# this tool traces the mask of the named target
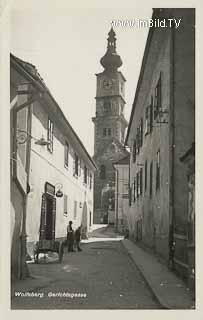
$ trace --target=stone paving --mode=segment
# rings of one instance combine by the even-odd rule
[[[39,264],[29,264],[29,268],[33,278],[18,282],[12,288],[12,309],[158,309],[162,307],[153,296],[144,279],[132,261],[117,235],[112,235],[112,231],[104,230],[101,232],[96,231],[93,235],[98,241],[91,241],[82,244],[82,252],[65,253],[63,261],[60,265],[57,261],[57,257],[53,257],[45,261],[41,260]],[[27,296],[23,296],[16,297],[16,292]],[[99,239],[99,237],[104,237],[105,241]],[[110,236],[115,236],[112,238],[107,238]],[[28,296],[33,295],[33,297]]]

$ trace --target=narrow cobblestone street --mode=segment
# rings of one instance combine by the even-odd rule
[[[12,297],[12,309],[160,309],[159,305],[154,299],[144,280],[129,257],[120,240],[115,238],[108,239],[108,232],[103,234],[104,238],[95,241],[81,244],[83,251],[70,253],[65,252],[62,264],[55,261],[37,264],[29,264],[30,273],[34,276],[38,276],[50,279],[46,285],[40,284],[37,289],[31,290],[22,287],[21,292],[35,292],[42,293],[44,297]],[[48,297],[49,292],[56,293],[77,293],[86,294],[86,297]]]

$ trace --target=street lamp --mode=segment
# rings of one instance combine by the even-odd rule
[[[55,194],[57,195],[55,196],[59,198],[63,197],[63,192],[62,191],[63,185],[60,183],[56,183],[55,186],[56,189],[57,187],[57,190]]]
[[[26,130],[18,129],[17,128],[17,132],[21,132],[20,133],[16,138],[17,138],[17,144],[25,144],[23,143],[27,142],[28,138],[35,140],[35,144],[42,146],[46,146],[50,144],[50,142],[45,140],[43,136],[39,139],[38,139],[34,137],[28,132]]]
[[[27,200],[27,194],[28,194],[30,190],[29,185],[29,170],[28,168],[26,180],[27,190],[24,190],[23,201],[23,213],[22,220],[21,241],[21,265],[20,270],[21,274],[20,277],[23,278],[29,275],[29,271],[26,265],[26,255],[27,251],[26,246],[27,239],[26,228],[26,222]],[[45,140],[43,136],[39,139],[34,137],[27,131],[23,129],[17,128],[16,129],[16,135],[14,139],[15,143],[14,142],[15,153],[14,151],[16,163],[15,166],[16,177],[18,180],[18,173],[19,165],[17,161],[18,159],[17,152],[18,154],[18,148],[22,145],[26,143],[28,143],[28,147],[29,151],[30,149],[29,143],[31,139],[33,139],[37,145],[44,146],[49,145],[49,142]],[[30,162],[28,154],[27,155],[27,159],[28,163]]]

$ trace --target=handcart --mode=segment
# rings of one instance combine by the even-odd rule
[[[54,252],[58,253],[59,263],[61,263],[63,258],[64,250],[64,241],[48,240],[40,240],[37,242],[36,243],[34,251],[34,259],[35,263],[38,263],[39,254],[42,253]]]

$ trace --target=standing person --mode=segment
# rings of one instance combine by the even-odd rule
[[[76,229],[75,234],[75,238],[77,249],[78,251],[82,251],[82,249],[80,247],[81,233],[81,226],[80,226]]]
[[[67,240],[68,248],[68,252],[74,252],[73,246],[74,242],[74,232],[72,226],[72,221],[69,221],[69,225],[67,227]]]

